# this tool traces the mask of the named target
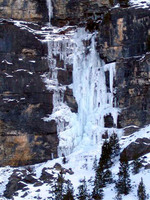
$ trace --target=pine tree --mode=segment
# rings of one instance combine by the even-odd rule
[[[115,198],[115,200],[122,200],[122,198],[121,194],[117,194]]]
[[[143,180],[141,177],[141,182],[139,184],[137,192],[138,200],[146,200],[147,199],[146,194],[145,186],[144,185]]]
[[[101,172],[97,171],[95,177],[94,186],[92,194],[93,199],[100,200],[102,200],[104,195],[103,194],[103,189],[104,185],[103,181],[101,177],[102,177],[102,173],[104,172]]]
[[[133,169],[132,170],[133,174],[135,174],[139,173],[140,169],[142,166],[141,161],[140,163],[140,158],[139,160],[138,158],[134,160],[133,163]]]
[[[65,194],[63,196],[63,200],[74,200],[74,191],[73,186],[71,182],[71,181],[68,180],[67,182]]]
[[[59,175],[58,173],[58,179],[57,177],[56,183],[54,187],[53,193],[54,195],[54,199],[57,200],[62,200],[63,199],[64,187],[64,180],[62,172],[61,171]]]
[[[111,184],[113,182],[112,175],[112,171],[111,173],[110,169],[105,169],[103,172],[102,180],[104,184],[105,187],[107,184]]]
[[[97,176],[99,180],[99,187],[101,188],[107,186],[105,185],[112,182],[112,174],[110,170],[108,169],[112,166],[111,155],[111,151],[112,153],[111,148],[109,143],[106,139],[102,147],[102,153],[100,159],[99,164],[97,168]]]
[[[105,184],[103,180],[103,171],[99,171],[97,170],[95,175],[94,186],[92,194],[93,198],[97,196],[101,196],[102,190],[104,186],[105,188]]]
[[[77,199],[82,200],[88,200],[89,198],[88,199],[89,196],[87,190],[87,186],[85,178],[79,182],[81,182],[81,184],[78,188],[78,192]]]
[[[118,194],[125,194],[125,195],[129,194],[129,193],[131,189],[131,183],[129,171],[129,167],[127,159],[125,158],[124,160],[120,160],[120,164],[118,176],[119,176],[118,179],[118,181],[116,183],[116,188],[118,192]]]
[[[112,174],[109,168],[112,166],[111,155],[111,148],[109,142],[106,140],[105,140],[102,147],[102,151],[101,155],[97,168],[95,175],[94,186],[92,194],[92,197],[95,199],[102,199],[103,197],[103,188],[108,184],[112,183]]]
[[[95,156],[93,164],[93,169],[96,173],[98,165],[97,163],[99,163],[97,161],[97,157]]]
[[[111,147],[108,141],[106,140],[105,140],[102,147],[102,151],[101,156],[100,158],[98,167],[101,172],[104,168],[105,169],[110,168],[112,166],[111,155],[112,154]]]
[[[109,142],[111,149],[111,157],[113,158],[119,155],[120,153],[119,139],[116,133],[113,133],[110,137]]]
[[[104,195],[103,192],[103,188],[99,188],[99,185],[98,187],[94,187],[92,194],[93,199],[98,200],[102,200]],[[98,184],[97,183],[97,185],[98,185]]]

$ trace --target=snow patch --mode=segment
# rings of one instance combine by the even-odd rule
[[[146,8],[150,8],[150,0],[130,0],[130,5],[134,7],[140,7],[145,9]]]

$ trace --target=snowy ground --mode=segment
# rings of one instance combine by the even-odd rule
[[[150,8],[150,0],[130,0],[130,4],[134,7],[148,8]]]
[[[87,182],[89,191],[92,191],[92,183],[87,180],[94,180],[94,176],[93,163],[95,155],[99,158],[101,150],[100,146],[91,146],[82,144],[79,149],[77,148],[71,155],[67,156],[68,163],[64,165],[62,163],[62,158],[55,159],[51,161],[44,163],[31,166],[36,175],[35,177],[38,178],[41,176],[42,169],[45,167],[52,168],[56,163],[60,163],[63,167],[67,169],[72,168],[74,175],[65,174],[65,179],[70,179],[74,186],[75,192],[77,192],[77,188],[79,185],[79,181],[85,177]],[[132,166],[130,166],[130,175],[132,186],[132,190],[129,195],[125,196],[121,196],[123,200],[137,200],[137,188],[142,176],[145,186],[146,184],[146,190],[147,194],[150,194],[150,169],[145,170],[144,168],[141,169],[139,174],[135,175],[132,174]],[[20,199],[31,200],[35,199],[40,196],[42,200],[50,199],[51,193],[51,185],[45,183],[41,186],[37,187],[33,187],[32,183],[27,185],[28,189],[27,191],[28,195],[26,197],[22,197],[25,191],[20,191],[18,196],[14,196],[14,200],[22,200]],[[120,144],[125,148],[125,143],[128,144],[134,140],[139,137],[150,137],[148,133],[150,129],[150,126],[148,126],[144,129],[142,129],[134,134],[130,138],[129,136],[125,138],[124,137],[120,140]],[[5,167],[0,169],[0,184],[1,182],[0,193],[1,195],[5,189],[5,185],[7,184],[8,178],[11,174],[14,168],[9,167]],[[114,200],[116,195],[114,184],[112,184],[107,186],[104,190],[104,200]],[[116,158],[116,162],[112,167],[113,176],[114,180],[117,180],[117,176],[119,165],[119,158]],[[150,153],[142,157],[146,163],[150,163]],[[53,169],[49,169],[49,172],[54,172],[56,177],[58,172],[58,171]],[[4,200],[5,198],[1,196],[0,198],[0,200]]]

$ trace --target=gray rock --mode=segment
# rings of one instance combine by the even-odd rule
[[[150,153],[150,139],[146,138],[137,138],[139,139],[135,140],[135,142],[133,142],[126,147],[122,152],[120,156],[121,156],[122,159],[126,156],[128,160],[133,160],[142,156],[148,153]]]

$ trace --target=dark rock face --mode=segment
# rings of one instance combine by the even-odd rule
[[[51,159],[52,152],[56,158],[57,154],[57,148],[58,142],[56,124],[54,120],[47,122],[42,119],[47,116],[46,115],[51,113],[53,108],[52,96],[53,94],[47,90],[41,76],[45,72],[49,71],[47,60],[47,46],[35,39],[34,35],[25,30],[22,30],[10,23],[4,23],[0,25],[0,92],[0,136],[1,140],[0,145],[1,150],[0,157],[0,165],[9,165],[16,166],[36,163]]]
[[[66,91],[65,92],[64,100],[70,108],[72,112],[77,112],[78,110],[78,106],[76,101],[73,95],[73,91],[67,87]]]
[[[113,118],[110,114],[104,117],[104,123],[105,121],[104,126],[105,127],[111,128],[114,127]]]
[[[53,16],[52,23],[56,25],[60,25],[61,26],[69,23],[70,24],[77,24],[78,22],[82,22],[88,18],[98,19],[114,4],[113,1],[107,0],[65,0],[67,1],[61,0],[52,0],[53,8]],[[48,11],[46,3],[46,0],[14,0],[16,1],[8,0],[2,0],[0,3],[0,17],[6,19],[10,18],[20,20],[30,21],[43,22],[48,22]]]
[[[68,85],[72,83],[72,70],[66,69],[68,70],[61,69],[59,70],[58,71],[58,76],[57,77],[60,84],[64,85]]]
[[[99,19],[111,6],[111,4],[109,0],[65,0],[67,1],[59,0],[52,0],[53,5],[54,9],[54,18],[52,19],[53,23],[61,26],[69,23],[70,24],[78,24],[76,23],[87,21],[87,19],[91,18],[95,20]]]
[[[150,66],[149,62],[150,56],[147,52],[149,50],[149,46],[150,11],[145,9],[125,8],[116,8],[111,10],[106,14],[105,14],[103,19],[99,25],[99,32],[97,40],[97,46],[100,56],[107,62],[117,61],[116,76],[115,85],[116,89],[116,93],[115,97],[118,104],[117,107],[121,108],[121,114],[118,119],[119,127],[124,128],[128,126],[138,126],[135,128],[139,128],[150,123],[150,117],[149,113],[150,105],[149,97],[150,99],[149,80]],[[125,134],[129,135],[135,131],[134,127],[129,129],[125,129]],[[106,73],[106,85],[108,78]],[[147,55],[142,58],[143,53]]]
[[[149,64],[150,58],[150,54],[147,54],[145,57],[141,58],[121,59],[117,64],[116,76],[115,85],[117,88],[116,97],[118,104],[118,105],[122,110],[119,120],[121,127],[125,127],[127,126],[134,125],[138,127],[141,127],[150,123],[150,112],[149,114],[150,106],[150,62]],[[131,134],[133,130],[131,130]]]
[[[149,33],[150,21],[150,11],[145,9],[125,8],[127,9],[115,8],[117,9],[113,9],[105,15],[103,20],[99,27],[98,47],[100,55],[100,56],[107,61],[110,62],[122,57],[125,58],[140,55],[146,53],[147,49],[147,41]]]
[[[36,21],[40,22],[44,20],[44,21],[48,21],[48,15],[46,3],[46,0],[27,0],[29,1],[23,0],[14,0],[16,1],[8,0],[1,0],[0,3],[0,18],[4,18],[6,19],[10,18],[19,20],[32,21]]]
[[[150,143],[150,139],[146,138],[140,138],[138,139],[134,142],[133,142],[125,148],[121,154],[121,157],[122,159],[126,156],[128,160],[132,160],[140,157],[150,152],[150,148],[149,147]]]

